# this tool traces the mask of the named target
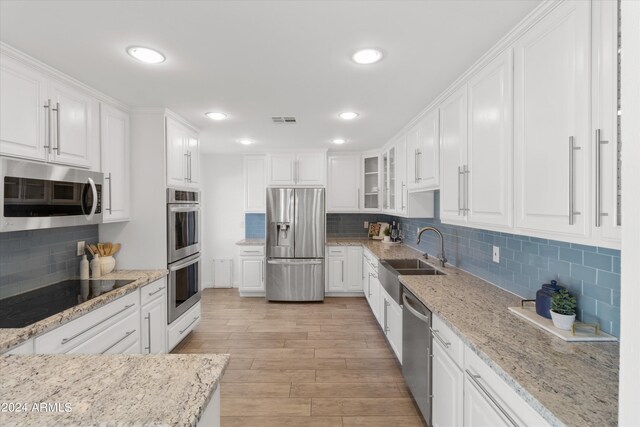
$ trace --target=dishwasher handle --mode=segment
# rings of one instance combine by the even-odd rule
[[[403,293],[402,297],[404,304],[404,306],[409,312],[422,321],[430,325],[430,321],[431,321],[430,317],[426,316],[423,314],[419,312],[414,308],[411,305],[408,300],[407,295]]]

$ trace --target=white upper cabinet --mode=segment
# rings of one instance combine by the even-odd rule
[[[264,213],[266,208],[266,160],[265,156],[244,156],[244,175],[245,197],[244,204],[245,208],[245,212]]]
[[[92,166],[93,156],[99,156],[99,102],[83,90],[70,84],[63,83],[3,53],[0,62],[0,106],[1,110],[0,147],[0,154],[35,160],[46,161],[79,167],[88,168]]]
[[[512,76],[512,57],[510,49],[498,57],[469,79],[467,86],[468,104],[468,133],[467,168],[466,175],[468,210],[468,223],[478,226],[488,225],[493,226],[511,227],[513,222],[513,161]]]
[[[440,175],[440,164],[439,115],[439,110],[436,108],[425,114],[423,118],[407,131],[406,168],[406,174],[408,182],[408,191],[414,191],[436,189],[439,187]]]
[[[328,157],[327,212],[358,212],[360,209],[360,155],[332,155]]]
[[[130,215],[130,122],[129,114],[106,104],[101,104],[101,168],[104,175],[103,198],[103,222],[114,222],[128,220]]]
[[[56,82],[52,82],[50,92],[52,125],[54,137],[52,141],[52,162],[84,167],[89,167],[91,145],[95,143],[96,136],[95,132],[98,128],[98,118],[99,104],[97,100],[70,86]]]
[[[518,40],[514,48],[514,111],[516,226],[525,231],[551,232],[558,236],[586,236],[592,216],[589,201],[590,154],[593,138],[589,132],[590,84],[590,1],[569,1],[559,5]]]
[[[47,159],[47,151],[44,147],[47,143],[48,133],[47,113],[44,107],[47,103],[48,83],[46,76],[10,58],[2,55],[0,65],[0,154],[43,161]]]
[[[289,185],[310,186],[322,186],[326,185],[326,152],[279,153],[268,155],[268,186],[285,186]]]
[[[199,186],[199,139],[197,133],[192,129],[172,117],[166,117],[166,163],[167,185],[175,187],[196,188]]]
[[[618,28],[617,1],[593,1],[592,6],[593,15],[592,56],[592,131],[594,183],[594,218],[593,222],[594,236],[603,245],[619,247],[621,235],[620,201],[618,194],[621,190],[618,164],[620,151],[618,139]]]
[[[467,166],[466,162],[467,154],[467,94],[465,85],[449,96],[440,106],[440,150],[441,160],[440,165],[441,169],[440,190],[440,216],[443,222],[458,223],[466,222],[467,205],[466,200],[467,180]]]
[[[371,211],[375,212],[380,210],[380,206],[381,194],[380,187],[382,180],[380,170],[381,160],[379,154],[365,154],[362,158],[362,189],[361,201],[362,211]]]

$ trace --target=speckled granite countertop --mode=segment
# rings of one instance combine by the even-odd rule
[[[255,238],[251,239],[243,239],[237,242],[236,241],[236,245],[241,246],[261,246],[265,245],[265,239],[260,239]]]
[[[70,426],[89,425],[114,426],[196,426],[203,412],[217,387],[229,361],[229,355],[224,354],[184,355],[10,355],[0,356],[0,370],[2,377],[0,384],[0,402],[26,403],[29,411],[20,413],[0,412],[0,426]],[[31,412],[32,404],[41,402],[59,404],[60,410],[56,412]],[[65,403],[70,404],[70,412],[65,412]]]
[[[567,343],[511,314],[506,307],[520,305],[520,298],[485,281],[453,267],[445,267],[446,276],[400,276],[401,282],[435,314],[449,325],[455,333],[534,408],[553,425],[598,426],[617,425],[619,358],[619,343]],[[404,245],[390,245],[366,239],[330,239],[327,244],[359,244],[367,248],[380,259],[413,258],[421,256],[420,252]],[[438,268],[437,261],[432,258],[432,265]]]
[[[162,269],[160,270],[118,270],[101,277],[100,280],[135,280],[132,283],[105,293],[76,306],[39,321],[33,324],[23,328],[0,328],[0,353],[3,353],[29,339],[53,329],[102,306],[109,302],[132,292],[145,285],[160,279],[168,274],[167,270]]]

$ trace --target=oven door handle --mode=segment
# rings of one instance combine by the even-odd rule
[[[170,212],[188,212],[195,211],[199,212],[200,210],[199,206],[197,205],[182,205],[178,206],[170,206],[169,208]]]
[[[91,188],[93,196],[92,201],[92,207],[90,212],[88,216],[87,217],[88,220],[91,220],[96,211],[97,207],[98,197],[97,189],[95,183],[92,178],[87,178],[88,182]]]
[[[198,257],[193,258],[189,258],[182,262],[170,266],[169,269],[172,272],[179,270],[190,265],[198,263],[201,259],[200,255],[196,256]]]

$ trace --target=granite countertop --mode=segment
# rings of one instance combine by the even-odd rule
[[[168,271],[164,269],[158,270],[117,270],[99,278],[99,280],[134,280],[134,282],[122,287],[112,290],[90,300],[32,324],[23,328],[0,328],[0,353],[3,353],[31,338],[51,330],[123,296],[132,292],[145,285],[160,279],[168,274]]]
[[[65,426],[88,425],[113,426],[196,426],[215,390],[228,364],[230,355],[225,354],[182,355],[0,355],[0,370],[2,377],[0,384],[0,402],[27,404],[27,412],[0,412],[0,426]],[[51,412],[33,412],[32,408],[34,403],[58,404],[58,410]],[[65,404],[69,405],[69,412],[65,412]]]
[[[261,246],[265,245],[265,239],[253,238],[249,239],[243,239],[237,242],[236,241],[236,245],[241,246]]]
[[[449,325],[453,331],[521,396],[552,425],[600,426],[617,425],[619,359],[619,343],[568,343],[536,327],[509,312],[507,307],[520,305],[521,298],[454,267],[447,266],[444,270],[448,275],[422,276],[400,276],[400,281],[436,315]],[[368,249],[380,259],[421,257],[421,252],[403,245],[391,245],[369,240],[350,239],[355,244],[360,244]],[[432,258],[426,261],[436,268],[441,269],[436,260]],[[341,244],[346,244],[347,239],[340,239]]]

